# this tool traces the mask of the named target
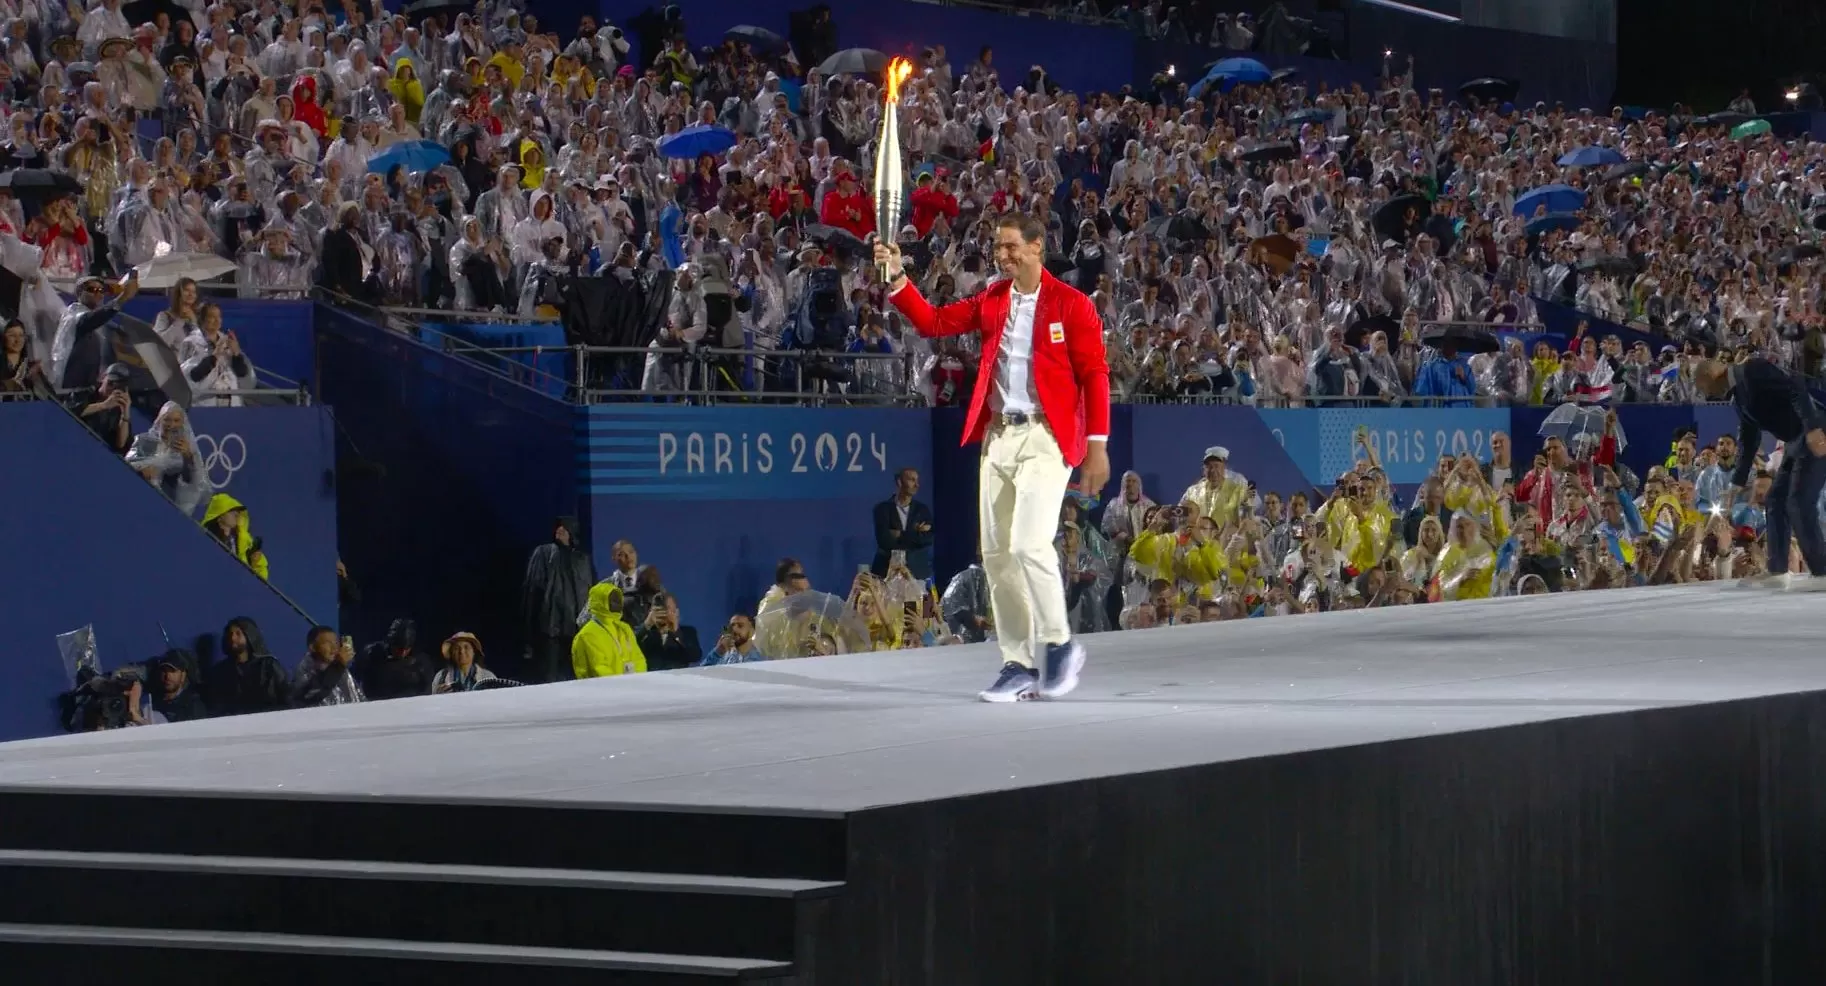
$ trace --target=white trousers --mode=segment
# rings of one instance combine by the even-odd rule
[[[1035,652],[1041,646],[1066,642],[1070,637],[1067,605],[1054,541],[1071,472],[1050,429],[1035,417],[1023,425],[992,423],[985,439],[980,469],[980,542],[997,636],[1004,661],[1035,667]]]

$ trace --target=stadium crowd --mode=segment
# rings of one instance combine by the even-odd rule
[[[1466,397],[1537,403],[1590,386],[1632,400],[1691,400],[1691,363],[1700,349],[1761,354],[1812,375],[1826,351],[1812,217],[1826,200],[1820,143],[1778,137],[1740,112],[1715,117],[1513,105],[1502,92],[1415,92],[1402,74],[1333,92],[1246,69],[1212,80],[1158,79],[1155,89],[1081,95],[1061,90],[1040,67],[1005,67],[989,47],[955,60],[941,45],[921,50],[899,114],[914,188],[905,224],[879,232],[868,188],[880,97],[877,53],[835,50],[829,10],[818,11],[789,38],[740,26],[718,47],[692,51],[680,35],[689,8],[666,7],[629,33],[586,16],[567,38],[511,4],[443,8],[419,23],[375,6],[193,4],[134,26],[111,0],[85,12],[28,3],[5,42],[14,112],[0,167],[49,169],[74,181],[0,191],[0,231],[37,251],[8,267],[54,280],[121,271],[169,252],[217,254],[236,265],[242,292],[296,294],[314,285],[385,305],[550,313],[565,274],[606,272],[637,295],[663,292],[667,317],[636,345],[905,353],[909,359],[859,363],[857,385],[917,392],[934,404],[956,399],[975,364],[968,342],[934,347],[902,330],[861,257],[860,240],[878,233],[902,240],[930,297],[965,296],[991,275],[985,245],[999,213],[1028,210],[1046,222],[1058,272],[1097,297],[1122,397],[1297,401]],[[1534,297],[1571,303],[1633,331],[1574,340],[1570,357],[1532,340]],[[63,372],[60,301],[22,302],[26,353]],[[1423,326],[1497,325],[1496,342],[1474,331],[1441,350]],[[653,358],[642,375],[647,390],[677,389],[677,364]],[[101,367],[85,366],[57,386],[92,386]],[[1249,22],[1237,18],[1222,35],[1246,47]]]
[[[878,53],[835,50],[831,10],[818,8],[786,37],[743,26],[716,47],[691,51],[681,33],[689,8],[665,7],[628,32],[586,16],[567,39],[511,3],[446,8],[416,22],[375,5],[179,3],[139,25],[108,0],[86,11],[26,2],[6,29],[0,79],[15,104],[0,168],[33,178],[0,186],[0,263],[30,285],[119,272],[173,253],[220,256],[248,295],[325,290],[375,304],[534,315],[559,304],[558,282],[584,273],[665,304],[649,347],[905,354],[838,379],[960,403],[976,367],[971,342],[919,340],[887,307],[861,248],[873,234],[897,238],[929,299],[964,297],[993,276],[986,246],[998,215],[1027,211],[1044,223],[1056,273],[1090,293],[1103,315],[1114,385],[1123,399],[1230,399],[1285,406],[1322,401],[1692,402],[1692,367],[1702,355],[1759,356],[1811,376],[1826,355],[1814,217],[1826,202],[1826,145],[1776,136],[1734,103],[1732,117],[1513,104],[1513,94],[1416,92],[1403,74],[1334,92],[1245,67],[1225,77],[1083,96],[1060,89],[1040,66],[1008,68],[989,46],[955,60],[941,45],[920,50],[899,111],[913,192],[905,224],[878,231],[868,172],[880,105]],[[1254,490],[1216,446],[1185,495],[1155,503],[1131,474],[1107,501],[1063,503],[1058,545],[1080,631],[1739,575],[1759,570],[1764,464],[1749,502],[1723,505],[1716,476],[1741,452],[1677,436],[1666,464],[1639,478],[1618,466],[1609,430],[1586,442],[1551,441],[1540,462],[1449,460],[1412,496],[1397,495],[1371,453],[1326,496]],[[707,647],[629,543],[600,583],[581,545],[558,536],[526,582],[529,680],[790,656],[832,648],[927,646],[993,633],[979,567],[937,586],[891,553],[840,595],[804,604],[803,569],[787,558],[757,610],[733,615]],[[0,380],[18,389],[47,358],[93,428],[181,505],[203,505],[218,537],[257,571],[265,564],[239,505],[195,485],[181,408],[135,440],[107,365],[68,357],[108,285],[81,279],[74,307],[28,289],[4,338]],[[275,706],[440,690],[404,623],[371,653],[314,630],[305,667],[259,686]],[[181,286],[161,336],[226,386],[252,371],[238,341]],[[1628,332],[1578,331],[1563,350],[1537,335],[1536,298],[1573,305]],[[450,640],[451,690],[484,684],[481,641]],[[655,355],[640,374],[648,391],[676,390],[676,365]],[[410,687],[379,686],[391,655],[414,666]],[[1247,47],[1250,25],[1236,18],[1212,36]],[[249,710],[239,698],[210,696],[211,708]],[[336,688],[299,687],[327,672]]]

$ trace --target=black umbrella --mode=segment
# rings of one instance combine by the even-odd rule
[[[805,227],[803,231],[804,238],[821,243],[826,246],[850,254],[859,254],[866,248],[863,240],[847,229],[821,224],[812,224]]]
[[[15,197],[22,199],[48,200],[68,195],[78,195],[83,193],[84,187],[77,179],[66,173],[33,168],[0,173],[0,189],[10,190]]]
[[[747,43],[758,52],[765,54],[784,52],[788,46],[786,39],[772,31],[758,26],[744,24],[729,28],[724,35],[725,40]]]
[[[1636,160],[1614,165],[1607,169],[1602,177],[1605,182],[1621,180],[1647,174],[1652,171],[1652,166],[1646,161]]]
[[[1812,227],[1817,230],[1826,231],[1826,210],[1814,215],[1811,220]]]
[[[1822,256],[1822,250],[1819,246],[1812,244],[1800,244],[1783,249],[1775,255],[1776,262],[1781,265],[1789,265],[1807,260],[1816,259]]]
[[[1431,215],[1431,203],[1423,196],[1416,194],[1407,194],[1395,197],[1380,207],[1372,217],[1372,226],[1378,241],[1393,240],[1404,245],[1412,234],[1420,230]],[[1416,213],[1411,223],[1406,214],[1411,208]]]
[[[1298,150],[1291,143],[1273,143],[1260,146],[1243,153],[1237,160],[1246,163],[1254,164],[1293,159],[1298,156]]]
[[[134,0],[123,5],[120,11],[128,24],[138,25],[154,21],[158,13],[163,12],[174,25],[177,20],[193,20],[190,11],[185,7],[171,0]]]
[[[1144,232],[1151,237],[1158,239],[1185,241],[1201,241],[1210,238],[1210,232],[1196,216],[1181,213],[1149,221],[1144,227]]]
[[[1494,353],[1500,351],[1501,343],[1493,332],[1481,327],[1462,324],[1431,326],[1422,332],[1422,344],[1438,349],[1452,349],[1460,353]]]
[[[1607,276],[1620,277],[1630,277],[1637,273],[1638,264],[1627,256],[1605,255],[1580,260],[1578,270],[1589,273],[1594,272]]]
[[[833,54],[818,65],[818,70],[825,76],[852,74],[879,76],[885,71],[889,58],[886,54],[874,49],[862,48],[849,48]]]
[[[1460,95],[1468,99],[1474,99],[1486,103],[1496,103],[1513,102],[1519,90],[1520,81],[1497,77],[1484,77],[1465,82],[1459,89]]]
[[[1400,324],[1392,315],[1370,315],[1351,324],[1345,329],[1344,338],[1345,343],[1354,348],[1366,348],[1368,337],[1378,331],[1385,332],[1391,340],[1399,339]]]
[[[455,15],[472,11],[475,7],[474,0],[420,0],[405,5],[403,12],[414,24],[437,14],[445,15],[447,23],[454,23]]]

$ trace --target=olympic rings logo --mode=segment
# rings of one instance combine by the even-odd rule
[[[196,436],[198,450],[202,457],[205,473],[214,489],[222,489],[228,486],[234,474],[244,466],[247,458],[247,449],[243,438],[237,434],[230,433],[218,439],[213,436],[201,434]]]

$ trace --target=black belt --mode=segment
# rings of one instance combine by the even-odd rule
[[[1001,412],[996,414],[995,419],[1000,423],[1013,426],[1020,426],[1032,423],[1039,423],[1039,414],[1023,412]]]

